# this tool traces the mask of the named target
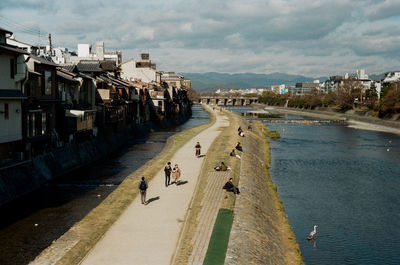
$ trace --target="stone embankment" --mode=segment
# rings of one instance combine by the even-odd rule
[[[280,264],[284,265],[291,264],[302,264],[302,260],[299,248],[297,242],[289,224],[285,213],[277,194],[276,187],[272,182],[268,170],[270,163],[270,147],[265,135],[267,128],[260,123],[254,124],[252,132],[248,132],[243,139],[243,152],[239,186],[241,194],[237,196],[234,211],[234,220],[231,232],[225,263],[231,265],[238,264]]]
[[[342,120],[346,124],[351,127],[370,130],[374,130],[392,133],[396,134],[400,134],[400,115],[395,115],[389,119],[383,119],[371,116],[369,112],[351,110],[344,112],[339,112],[329,108],[319,108],[312,110],[307,109],[287,108],[275,106],[267,106],[263,104],[256,104],[255,107],[259,109],[266,109],[275,112],[287,114],[306,116],[308,117],[335,120]]]

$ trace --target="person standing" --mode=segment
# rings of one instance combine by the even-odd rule
[[[201,146],[199,142],[197,142],[197,144],[195,146],[195,150],[196,150],[195,154],[198,158],[200,156],[201,152]]]
[[[171,166],[171,162],[168,162],[164,169],[165,175],[165,185],[166,187],[170,185],[170,177],[172,169]]]
[[[138,185],[139,191],[140,191],[141,199],[141,203],[144,204],[146,203],[146,191],[148,187],[148,185],[147,180],[146,182],[144,175]]]
[[[181,172],[180,167],[179,169],[178,164],[175,164],[174,168],[172,170],[172,176],[175,182],[175,184],[176,186],[180,178]]]

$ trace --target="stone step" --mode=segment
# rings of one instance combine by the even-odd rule
[[[202,209],[201,209],[197,220],[199,221],[195,234],[192,240],[193,248],[188,264],[196,265],[200,265],[203,263],[208,247],[209,242],[221,202],[224,195],[222,188],[224,184],[229,178],[229,171],[225,172],[210,172],[208,176],[207,181],[206,190],[203,198],[201,203]]]

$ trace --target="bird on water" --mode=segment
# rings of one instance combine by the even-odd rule
[[[313,231],[310,232],[308,238],[307,236],[307,240],[313,240],[316,233],[317,232],[316,229],[318,226],[316,225],[314,225],[314,227]]]

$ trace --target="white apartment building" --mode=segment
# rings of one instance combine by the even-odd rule
[[[121,77],[126,80],[133,81],[139,79],[144,82],[149,83],[154,82],[161,83],[161,73],[156,70],[156,65],[151,63],[151,61],[149,58],[149,54],[143,53],[145,54],[141,54],[141,59],[137,60],[138,59],[132,59],[122,63],[121,66]]]

